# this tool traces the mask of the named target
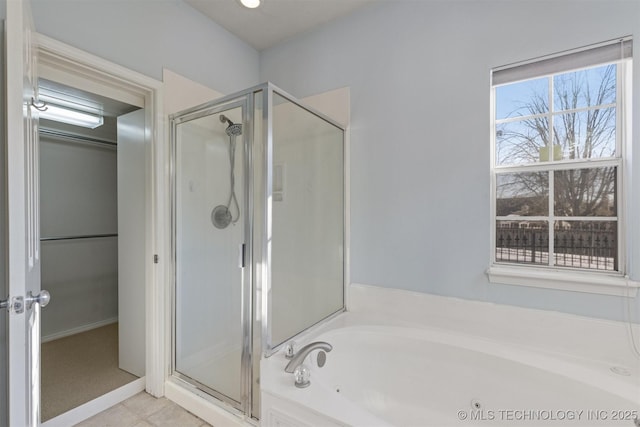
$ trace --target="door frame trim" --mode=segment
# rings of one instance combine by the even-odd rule
[[[145,266],[145,346],[146,353],[145,368],[145,390],[155,397],[163,397],[167,361],[165,334],[167,323],[166,309],[167,297],[164,285],[166,276],[167,258],[162,250],[166,245],[166,210],[167,198],[164,192],[164,171],[167,163],[163,101],[163,83],[157,80],[51,38],[39,33],[35,33],[35,43],[39,51],[39,70],[43,71],[41,78],[54,75],[58,81],[66,79],[73,86],[80,87],[138,106],[145,108],[145,177],[145,214],[150,219],[146,227],[145,258],[147,262]],[[159,254],[159,262],[154,264],[154,257]]]

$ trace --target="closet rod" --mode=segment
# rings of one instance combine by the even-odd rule
[[[42,135],[52,137],[70,140],[80,142],[99,144],[108,145],[108,146],[117,147],[117,143],[115,142],[79,135],[75,135],[64,132],[51,129],[47,128],[40,128],[39,131]]]
[[[111,234],[100,234],[90,235],[72,236],[50,237],[39,238],[41,242],[45,241],[49,241],[72,240],[85,239],[100,238],[113,237],[117,237],[118,235],[116,232]]]

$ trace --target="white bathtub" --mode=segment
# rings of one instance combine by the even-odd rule
[[[443,426],[574,426],[594,425],[611,427],[620,426],[634,426],[634,419],[640,411],[640,381],[636,365],[630,369],[627,376],[614,373],[609,365],[503,343],[497,341],[434,328],[420,328],[374,325],[346,326],[341,326],[312,337],[312,341],[326,341],[334,346],[323,369],[315,364],[315,351],[306,363],[311,369],[311,385],[304,389],[295,388],[292,374],[283,373],[287,361],[281,352],[262,362],[262,425],[269,426]]]

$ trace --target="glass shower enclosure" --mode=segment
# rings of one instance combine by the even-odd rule
[[[196,391],[201,395],[248,419],[259,419],[259,362],[261,356],[267,357],[292,337],[344,309],[345,257],[344,127],[306,106],[269,82],[226,97],[171,115],[172,236],[173,266],[172,302],[172,380]]]

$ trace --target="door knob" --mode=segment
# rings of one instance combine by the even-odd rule
[[[25,301],[27,309],[30,309],[33,303],[39,303],[41,307],[45,307],[50,301],[50,293],[45,290],[41,290],[38,295],[34,296],[31,291],[28,292]]]

